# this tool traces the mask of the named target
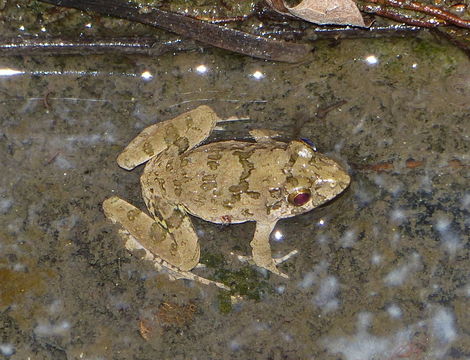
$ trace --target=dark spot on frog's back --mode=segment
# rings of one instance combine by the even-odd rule
[[[207,165],[211,170],[216,170],[218,168],[219,164],[217,161],[209,161],[208,160]]]
[[[169,228],[171,229],[178,228],[181,224],[183,222],[184,216],[179,210],[174,210],[171,215],[166,220],[166,222]]]
[[[189,147],[189,140],[185,137],[178,137],[174,143],[176,147],[177,145],[178,151],[178,153],[181,154],[186,151]]]
[[[143,145],[143,150],[145,154],[149,156],[153,156],[154,154],[154,150],[152,146],[149,142],[145,142]]]
[[[243,209],[242,212],[243,215],[249,217],[253,216],[255,214],[248,209]]]
[[[261,195],[259,192],[253,191],[247,191],[246,194],[250,197],[254,199],[259,199]]]
[[[187,127],[189,128],[193,126],[194,122],[194,121],[191,115],[189,114],[188,113],[185,117],[185,122]]]
[[[208,191],[217,188],[217,183],[215,182],[203,182],[200,186],[201,189],[205,191]]]
[[[209,153],[208,152],[207,158],[210,160],[220,160],[222,157],[222,155],[220,151],[217,150]]]
[[[181,186],[182,188],[182,183],[181,179],[174,179],[173,182],[174,189],[175,195],[180,196],[182,192]]]
[[[240,193],[245,192],[248,190],[249,186],[248,182],[244,180],[242,181],[240,181],[240,183],[236,185],[233,185],[229,187],[229,191],[233,193]]]

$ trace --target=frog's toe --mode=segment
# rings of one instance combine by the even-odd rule
[[[276,266],[286,261],[299,252],[296,249],[283,256],[279,258],[270,259],[265,262],[255,256],[251,256],[235,255],[240,261],[249,263],[257,266],[273,273],[283,278],[289,278],[289,276],[278,269]],[[231,254],[234,255],[236,254]]]
[[[274,258],[273,260],[276,265],[278,265],[283,263],[288,260],[292,257],[299,253],[297,249],[290,251],[289,253],[279,258]]]
[[[276,264],[275,259],[270,259],[269,261],[261,263],[256,261],[255,262],[256,265],[267,270],[272,273],[277,275],[283,278],[288,278],[288,275],[279,270]]]
[[[275,262],[274,264],[274,260],[273,263],[267,266],[264,266],[262,267],[273,273],[281,277],[286,279],[290,277],[289,276],[281,271],[277,268]]]

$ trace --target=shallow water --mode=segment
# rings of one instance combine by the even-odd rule
[[[470,63],[456,48],[425,39],[351,40],[334,45],[320,43],[310,62],[294,65],[265,62],[217,51],[169,55],[156,59],[129,57],[0,58],[0,101],[0,157],[3,170],[0,185],[0,352],[8,359],[341,359],[349,360],[396,359],[467,359],[470,355],[469,280],[469,165]],[[299,254],[281,267],[291,278],[285,280],[238,261],[235,255],[248,255],[254,224],[220,226],[194,219],[207,269],[195,270],[200,275],[230,282],[232,293],[189,281],[171,281],[134,253],[127,252],[115,226],[108,222],[101,211],[102,200],[115,194],[144,209],[138,181],[142,168],[130,172],[120,169],[114,160],[122,149],[142,128],[202,104],[210,105],[224,119],[234,116],[239,120],[224,123],[209,140],[247,138],[250,128],[269,128],[285,132],[287,136],[312,138],[320,152],[332,155],[346,165],[353,181],[346,192],[329,204],[304,215],[279,221],[271,243],[276,257],[298,248]],[[4,68],[18,72],[7,76]]]

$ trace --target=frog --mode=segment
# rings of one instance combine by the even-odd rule
[[[310,141],[303,139],[284,141],[278,140],[279,132],[267,129],[254,129],[249,133],[254,140],[228,140],[205,143],[218,123],[222,121],[213,109],[206,105],[201,105],[172,119],[156,123],[144,129],[118,156],[117,162],[120,167],[129,171],[146,162],[140,179],[142,195],[147,208],[148,214],[117,196],[110,197],[103,202],[104,215],[109,219],[120,226],[120,233],[126,240],[126,248],[130,250],[144,249],[144,258],[153,262],[157,268],[167,270],[172,277],[189,279],[226,288],[224,284],[198,276],[192,270],[199,265],[200,249],[197,233],[192,223],[190,215],[215,224],[232,224],[256,221],[255,229],[251,243],[251,261],[258,267],[284,278],[289,277],[277,267],[286,257],[274,259],[271,252],[270,238],[278,221],[308,212],[333,199],[349,186],[350,177],[345,169],[332,158],[318,152]]]

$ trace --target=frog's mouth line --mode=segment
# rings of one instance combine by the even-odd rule
[[[343,190],[334,197],[332,199],[328,200],[315,208],[318,209],[326,207],[327,207],[338,201],[339,201],[339,199],[344,197],[346,193],[350,193],[347,191],[350,186],[351,183],[348,183],[343,189]],[[315,210],[314,208],[313,210]]]

